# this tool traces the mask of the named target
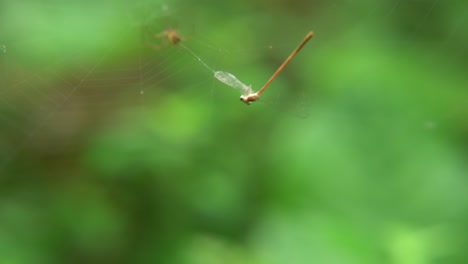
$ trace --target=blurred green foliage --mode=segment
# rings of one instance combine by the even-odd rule
[[[0,263],[181,263],[185,264],[368,263],[466,263],[468,223],[468,52],[468,4],[464,1],[411,0],[361,1],[162,1],[158,0],[69,2],[49,0],[36,3],[6,0],[0,6],[0,69]],[[264,100],[247,107],[239,101],[237,92],[221,83],[186,50],[153,36],[168,28],[176,29],[183,38],[182,42],[212,68],[230,72],[257,90],[310,29],[317,34],[266,91]]]

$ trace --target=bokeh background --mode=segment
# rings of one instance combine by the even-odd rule
[[[468,247],[468,2],[461,0],[304,1],[300,0],[182,1],[139,0],[135,1],[24,1],[2,0],[0,6],[0,263],[179,263],[183,264],[376,263],[418,264],[427,263],[468,263]],[[239,93],[213,78],[213,74],[185,49],[154,36],[171,27],[183,37],[183,43],[212,68],[229,72],[258,90],[310,29],[316,35],[264,93],[263,101],[247,106],[238,101]]]

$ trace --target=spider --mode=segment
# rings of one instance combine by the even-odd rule
[[[162,32],[158,34],[153,34],[153,38],[162,40],[160,45],[156,45],[150,42],[147,42],[148,45],[155,49],[159,49],[162,47],[169,45],[176,45],[183,40],[184,40],[176,31],[170,28],[167,28]]]
[[[171,44],[175,45],[179,43],[182,39],[176,31],[170,28],[167,29],[162,32],[162,33],[155,35],[155,38],[161,38],[167,37],[167,39]]]

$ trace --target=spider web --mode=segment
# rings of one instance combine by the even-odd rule
[[[400,30],[397,34],[407,34],[410,42],[412,36],[423,36],[413,41],[423,41],[425,45],[434,46],[434,52],[446,51],[441,55],[456,59],[464,58],[467,54],[454,54],[449,51],[461,40],[459,34],[464,28],[466,15],[447,19],[447,24],[436,27],[430,23],[433,17],[443,16],[446,7],[439,0],[423,1],[390,0],[386,1],[293,1],[287,5],[290,9],[281,10],[263,1],[254,2],[246,11],[236,5],[223,7],[214,12],[208,1],[193,6],[181,1],[174,2],[140,1],[133,5],[120,3],[118,8],[109,4],[91,6],[103,15],[96,29],[92,23],[79,26],[81,17],[73,21],[73,28],[61,26],[58,20],[47,21],[45,11],[50,7],[57,15],[61,12],[80,12],[80,5],[37,7],[41,12],[35,12],[25,4],[15,4],[15,0],[5,2],[0,26],[0,78],[1,82],[0,101],[0,171],[20,156],[39,151],[48,159],[53,159],[63,154],[76,152],[83,134],[97,128],[115,113],[153,106],[167,96],[181,94],[208,99],[212,103],[224,99],[222,93],[236,98],[231,91],[214,82],[212,76],[187,52],[179,48],[165,44],[151,36],[168,27],[178,27],[187,37],[186,44],[211,66],[234,73],[248,84],[251,79],[258,88],[269,75],[265,72],[256,72],[255,62],[262,59],[275,65],[290,51],[305,32],[313,29],[317,36],[310,42],[307,53],[314,54],[334,40],[343,41],[345,35],[360,34],[361,28],[376,20],[401,18],[395,28]],[[280,98],[284,101],[291,101],[312,90],[295,87],[292,91],[271,91],[272,98]],[[24,15],[35,15],[40,26],[29,28],[7,14],[17,14],[19,8]],[[232,29],[232,38],[222,38],[207,39],[204,35],[214,36],[213,31]],[[288,67],[292,71],[281,73],[293,83],[299,81],[300,69]],[[82,33],[83,43],[72,43],[65,40],[72,35]],[[255,32],[261,32],[272,37],[266,40],[255,39]],[[376,25],[376,32],[386,32],[391,30]],[[189,23],[180,17],[191,15]],[[249,49],[259,50],[263,52],[253,54]],[[149,42],[159,47],[155,49],[148,46]],[[288,100],[283,100],[286,94],[292,94]],[[265,48],[273,43],[273,50]],[[273,16],[282,23],[272,21]],[[241,27],[231,26],[241,22]],[[375,38],[385,38],[384,33]],[[92,39],[102,35],[101,40]],[[210,21],[220,21],[216,25]],[[387,41],[392,44],[390,36]],[[72,31],[78,28],[78,33]]]
[[[436,0],[341,0],[175,1],[144,0],[132,1],[46,1],[39,2],[7,0],[0,3],[0,122],[1,244],[15,250],[2,250],[2,261],[14,263],[97,262],[123,262],[137,254],[141,263],[164,263],[168,260],[144,261],[151,254],[183,255],[186,245],[200,263],[223,262],[230,256],[235,263],[258,263],[257,259],[243,259],[254,255],[267,263],[306,263],[312,259],[318,263],[379,263],[388,256],[411,259],[394,263],[424,263],[427,257],[455,255],[465,260],[462,240],[456,242],[466,223],[466,155],[466,147],[467,85],[468,8],[465,0],[444,1]],[[230,73],[257,91],[310,30],[316,34],[261,96],[267,103],[248,106],[239,101],[238,92],[222,83],[187,50],[156,36],[170,27],[183,37],[182,43],[212,69]],[[199,233],[221,237],[217,242],[195,241],[191,247],[187,241]],[[229,239],[243,243],[249,253],[218,243]],[[305,108],[311,118],[295,119],[296,108]],[[71,261],[55,261],[65,255],[75,258]],[[288,212],[280,214],[284,202]]]

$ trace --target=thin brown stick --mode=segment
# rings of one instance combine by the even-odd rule
[[[298,47],[292,52],[289,56],[276,71],[270,78],[256,94],[258,96],[260,96],[264,91],[277,76],[285,67],[292,59],[301,49],[313,36],[314,34],[313,32],[309,32],[305,37]]]

